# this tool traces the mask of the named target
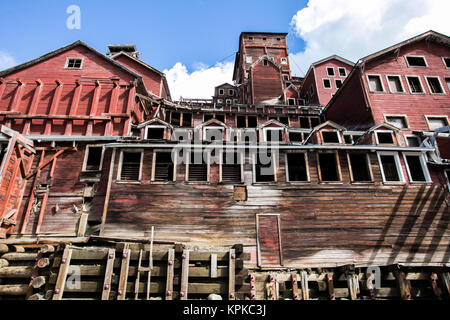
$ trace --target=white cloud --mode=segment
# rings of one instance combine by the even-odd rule
[[[196,63],[196,70],[191,73],[188,72],[187,67],[180,62],[177,62],[171,69],[163,71],[166,75],[171,94],[173,100],[179,100],[180,97],[187,98],[201,98],[210,99],[214,93],[214,87],[227,82],[231,83],[234,65],[232,62],[218,63],[213,67],[207,68],[204,64]]]
[[[301,37],[305,42],[305,51],[289,55],[292,62],[291,67],[294,74],[303,75],[312,63],[333,54],[337,54],[354,62],[363,57],[431,29],[444,34],[450,34],[450,20],[447,15],[450,10],[450,1],[434,0],[380,0],[376,1],[348,0],[309,0],[307,7],[300,9],[293,18],[291,23],[297,36]]]
[[[17,65],[17,64],[14,58],[9,54],[5,52],[1,51],[0,52],[0,71],[14,66]]]

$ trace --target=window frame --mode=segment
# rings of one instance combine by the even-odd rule
[[[66,57],[66,61],[64,67],[64,69],[71,70],[81,70],[83,69],[85,60],[84,57]],[[81,60],[81,63],[79,68],[69,67],[69,60],[72,59]]]
[[[172,181],[155,181],[156,158],[156,153],[172,153],[172,149],[155,149],[153,150],[152,161],[152,165],[151,178],[150,180],[152,184],[165,184],[169,183],[176,182],[177,168],[177,153],[175,153],[175,158],[173,164],[173,176]]]
[[[230,96],[234,96],[234,89],[228,89],[228,95]]]
[[[405,89],[402,79],[401,75],[387,74],[385,76],[388,87],[391,94],[405,94],[408,92]],[[402,91],[400,92],[393,92],[390,86],[389,77],[397,77],[399,80]]]
[[[280,59],[280,62],[281,64],[286,65],[288,64],[288,62],[287,58],[283,57]]]
[[[284,135],[284,132],[285,128],[279,127],[265,127],[264,129],[263,127],[263,132],[264,142],[268,142],[267,139],[267,131],[282,131],[282,135]],[[283,142],[283,140],[282,140],[278,142]],[[270,141],[271,143],[273,142],[271,141]]]
[[[408,142],[408,138],[415,138],[418,142],[420,147],[421,142],[420,138],[418,138],[420,137],[414,134],[406,134],[408,135],[404,135],[405,143],[407,147],[412,147],[414,146],[410,146]]]
[[[206,150],[207,154],[207,181],[189,181],[189,167],[191,159],[191,153],[200,152],[202,153],[202,158],[205,151],[205,149],[201,149],[201,151],[192,150],[186,151],[185,160],[185,182],[188,184],[209,184],[210,182],[210,177],[211,157],[211,151],[213,150]]]
[[[393,124],[388,121],[388,118],[391,117],[403,118],[405,122],[406,127],[404,128],[397,128],[400,130],[410,130],[410,127],[407,115],[405,114],[383,114],[385,122],[390,124],[394,126]]]
[[[348,164],[350,177],[350,180],[352,184],[371,184],[375,182],[369,153],[368,152],[354,151],[348,151],[346,152]],[[355,154],[366,155],[366,163],[368,170],[370,178],[370,181],[355,181],[354,178],[353,172],[353,168],[351,164],[350,154]]]
[[[430,76],[424,75],[425,81],[427,85],[429,92],[432,95],[446,95],[447,93],[441,81],[439,76]],[[439,84],[442,91],[441,93],[436,93],[432,92],[432,90],[428,80],[429,78],[433,78],[437,79]]]
[[[446,123],[446,126],[449,126],[449,119],[447,115],[424,115],[425,118],[428,126],[428,128],[430,132],[434,132],[435,131],[431,129],[429,119],[432,118],[430,119],[436,118],[440,118],[445,119]]]
[[[430,174],[426,163],[426,159],[424,153],[410,152],[402,152],[402,154],[407,173],[408,177],[410,183],[417,184],[423,184],[430,183],[432,182]],[[420,160],[420,164],[422,168],[422,170],[424,174],[425,181],[414,181],[412,178],[409,166],[409,164],[406,158],[408,156],[418,156]]]
[[[206,133],[208,129],[218,129],[222,131],[222,141],[225,141],[225,134],[226,128],[221,126],[204,126],[202,129],[202,141],[211,141],[206,139]],[[213,119],[215,119],[214,117]]]
[[[366,76],[368,87],[370,93],[378,93],[382,94],[386,93],[386,90],[384,84],[382,80],[382,78],[381,74],[366,74]],[[379,80],[381,85],[381,91],[372,91],[370,87],[370,78],[368,77],[378,77]]]
[[[276,184],[278,181],[277,175],[278,169],[278,165],[275,159],[274,158],[274,152],[271,152],[271,154],[273,165],[273,172],[274,180],[265,182],[266,181],[256,181],[256,167],[257,163],[256,159],[257,155],[258,154],[260,149],[257,149],[256,151],[251,154],[253,164],[252,165],[252,184]]]
[[[225,95],[225,90],[223,89],[219,89],[219,96],[221,96]]]
[[[403,172],[403,171],[400,160],[399,153],[397,152],[382,151],[378,151],[377,154],[378,163],[379,165],[383,184],[404,184],[405,182],[405,178]],[[385,179],[384,168],[381,159],[382,154],[383,155],[387,155],[394,156],[395,166],[396,164],[397,173],[400,180],[398,181],[388,181]]]
[[[342,87],[343,83],[343,80],[341,79],[334,79],[335,83],[335,87],[337,91],[338,90]],[[336,84],[339,82],[340,82],[340,87]]]
[[[425,56],[413,55],[404,55],[405,61],[408,68],[428,68],[428,64],[425,58]],[[425,62],[425,66],[411,66],[408,61],[407,57],[418,58],[423,58],[424,62]]]
[[[149,139],[148,138],[148,130],[149,128],[162,129],[166,130],[167,128],[166,126],[162,125],[149,125],[145,126],[144,136],[144,140],[151,140]],[[162,140],[163,138],[164,140],[165,131],[164,132]],[[181,117],[180,115],[180,119],[181,121]]]
[[[338,67],[338,73],[339,77],[347,77],[347,72],[345,68],[346,67]],[[343,70],[344,70],[344,75],[341,75],[340,71]]]
[[[397,142],[396,132],[393,130],[374,130],[375,136],[375,140],[377,145],[395,145],[399,144]],[[380,143],[378,137],[378,133],[391,133],[393,143]]]
[[[447,66],[446,61],[445,63],[445,59],[448,59],[450,63],[450,57],[441,57],[445,68],[448,69],[450,69],[450,66]]]
[[[219,152],[220,156],[219,161],[219,183],[224,184],[241,184],[245,182],[244,170],[244,166],[245,158],[244,151],[240,150],[234,149],[227,150],[222,148]],[[239,155],[241,163],[240,164],[240,181],[238,182],[223,182],[222,174],[223,170],[222,168],[223,164],[223,154],[226,153],[236,153]],[[240,134],[238,136],[240,139]]]
[[[331,145],[342,144],[342,140],[341,135],[339,130],[325,129],[324,130],[320,130],[320,133],[322,144],[329,145]],[[325,142],[324,139],[323,132],[332,132],[336,133],[336,134],[338,138],[338,142]]]
[[[307,151],[299,150],[287,150],[284,152],[285,164],[285,168],[286,182],[292,184],[300,184],[311,183],[310,168],[308,160],[309,159]],[[293,153],[303,153],[305,161],[305,167],[307,179],[306,181],[290,181],[289,176],[288,154],[292,154]]]
[[[419,75],[405,75],[406,82],[408,86],[410,94],[418,95],[422,94],[426,94],[425,88],[422,83],[421,78]],[[418,78],[419,80],[420,85],[422,89],[422,92],[413,92],[410,84],[408,80],[408,78]]]
[[[251,56],[246,55],[246,60],[244,61],[248,64],[254,63],[253,62],[253,57]]]
[[[327,66],[326,68],[327,76],[330,77],[335,77],[336,75],[335,71],[335,67],[333,67]],[[333,74],[331,75],[330,76],[329,70],[333,70]]]
[[[143,161],[144,155],[144,149],[142,148],[125,148],[120,151],[119,162],[116,183],[127,184],[141,184],[142,182]],[[140,153],[141,155],[139,171],[139,176],[138,180],[133,181],[127,180],[122,180],[121,177],[123,162],[123,155],[125,152],[128,153]]]
[[[104,156],[105,150],[105,145],[103,144],[87,144],[85,148],[85,154],[82,167],[82,172],[95,172],[102,171],[103,165]],[[88,158],[89,157],[89,153],[88,149],[92,147],[102,147],[102,151],[101,153],[99,169],[97,170],[86,170]]]
[[[343,183],[342,170],[340,163],[339,156],[339,152],[337,151],[325,151],[321,150],[316,152],[316,162],[318,173],[318,179],[320,184],[326,183],[327,184],[341,184]],[[336,160],[337,171],[339,180],[337,181],[324,181],[322,177],[322,173],[320,161],[319,154],[325,154],[327,153],[331,154],[332,152],[335,156]]]
[[[332,89],[332,83],[331,79],[327,78],[322,78],[322,82],[324,90],[325,89]],[[330,87],[326,87],[325,84],[325,80],[328,80],[330,84]]]
[[[287,99],[288,105],[295,106],[296,104],[295,105],[296,101],[295,100],[297,99],[294,98],[289,98]],[[288,102],[293,100],[294,101],[293,104],[291,104]]]

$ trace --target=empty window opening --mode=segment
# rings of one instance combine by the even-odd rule
[[[406,162],[408,166],[411,181],[414,182],[426,182],[427,180],[424,170],[424,169],[422,165],[421,156],[417,155],[405,155]]]
[[[215,119],[223,123],[225,122],[225,117],[222,113],[221,115],[217,114],[216,116],[215,114]]]
[[[300,119],[300,127],[303,128],[311,128],[310,121],[309,123],[309,118],[307,117],[299,117]]]
[[[204,140],[209,141],[222,141],[223,139],[223,127],[205,127],[204,130]]]
[[[231,105],[232,103],[232,99],[226,99],[226,103],[227,105]]]
[[[376,133],[378,144],[392,144],[394,143],[393,136],[392,132],[376,132]]]
[[[287,58],[281,58],[281,64],[287,64]]]
[[[341,88],[343,83],[342,80],[338,79],[335,80],[336,88],[339,89]]]
[[[267,59],[263,59],[263,64],[264,66],[268,66],[268,60]]]
[[[395,182],[400,181],[400,175],[398,169],[398,164],[395,156],[393,155],[380,155],[380,159],[384,177],[385,181],[391,182]]]
[[[305,103],[304,99],[298,99],[298,105],[303,106],[305,105]]]
[[[335,75],[334,68],[332,67],[327,67],[327,75],[329,76],[333,76]]]
[[[154,181],[173,181],[174,175],[174,164],[172,160],[172,156],[171,152],[157,152],[156,151],[155,156]]]
[[[388,79],[389,88],[392,94],[393,93],[403,93],[404,91],[403,87],[402,86],[401,81],[399,76],[389,76],[387,77]]]
[[[246,117],[244,116],[237,116],[237,128],[246,128]]]
[[[206,122],[214,118],[214,115],[210,114],[204,114],[204,122]]]
[[[313,117],[311,119],[310,117],[311,127],[313,128],[319,125],[320,123],[320,122],[319,118]]]
[[[421,143],[419,137],[415,136],[408,136],[407,138],[406,136],[407,145],[410,147],[419,147]]]
[[[446,68],[450,68],[450,57],[444,57],[443,60],[446,67]]]
[[[339,171],[337,163],[337,155],[334,153],[320,153],[318,154],[319,162],[319,168],[321,175],[321,181],[340,181]]]
[[[308,181],[307,167],[305,159],[305,154],[303,153],[287,153],[288,180],[289,182],[300,181]]]
[[[85,170],[88,171],[96,171],[100,170],[103,151],[103,147],[95,147],[91,146],[87,148],[87,153],[88,153]]]
[[[189,165],[188,176],[189,181],[196,182],[207,182],[208,180],[208,167],[206,162],[204,158],[202,157],[204,156],[203,152],[191,152]]]
[[[295,99],[293,98],[288,98],[288,105],[295,105]]]
[[[229,92],[228,92],[230,96],[233,96],[234,94],[234,90],[233,89],[229,89]]]
[[[240,154],[235,152],[224,152],[222,158],[222,182],[237,183],[241,182],[241,167]]]
[[[159,140],[164,139],[164,136],[165,128],[156,128],[148,127],[147,130],[147,139],[150,140]]]
[[[275,169],[274,160],[270,152],[266,153],[259,153],[256,155],[255,174],[255,182],[271,182],[275,181],[275,174],[274,176]]]
[[[326,143],[340,143],[339,134],[337,131],[322,131],[323,142]]]
[[[286,125],[289,125],[289,118],[287,117],[279,117],[279,122]]]
[[[67,57],[66,68],[73,69],[81,69],[82,63],[83,60],[79,58],[68,58]]]
[[[282,114],[283,112],[283,108],[275,108],[275,113],[278,114]]]
[[[344,135],[344,140],[346,144],[353,144],[353,140],[351,135]]]
[[[390,124],[400,129],[404,129],[409,127],[408,126],[405,116],[386,116],[386,121]]]
[[[419,77],[413,76],[411,77],[407,77],[408,82],[410,89],[412,93],[422,93],[424,92],[421,84],[420,81]]]
[[[140,170],[142,154],[141,152],[122,152],[122,163],[121,170],[120,179],[126,181],[140,181]]]
[[[368,161],[367,156],[366,154],[351,153],[349,156],[352,173],[353,181],[356,182],[367,182],[372,181],[370,173],[369,165]]]
[[[303,142],[303,134],[300,132],[289,132],[289,140],[292,142]]]
[[[264,113],[264,108],[262,107],[257,107],[257,113],[261,113],[259,114]]]
[[[248,128],[256,128],[257,126],[257,117],[255,116],[249,116],[248,119]]]
[[[182,126],[185,127],[191,127],[192,125],[192,114],[188,113],[183,113],[183,121]]]
[[[281,142],[283,139],[283,130],[281,129],[269,129],[265,131],[266,133],[266,142]]]
[[[447,88],[450,92],[450,78],[445,78],[445,81],[447,85]]]
[[[324,88],[328,88],[327,89],[331,88],[331,81],[328,79],[323,79],[323,84]]]
[[[384,91],[382,85],[382,84],[380,76],[374,75],[370,75],[368,76],[369,84],[369,88],[371,92],[382,92]]]
[[[406,59],[409,67],[427,67],[427,65],[424,57],[419,57],[407,56]]]
[[[448,122],[446,118],[444,117],[427,117],[429,127],[430,131],[433,131],[439,128],[444,127],[448,125]]]
[[[219,89],[219,95],[224,95],[224,89]]]
[[[172,112],[171,115],[171,124],[177,126],[179,126],[181,123],[181,114],[177,112]]]
[[[344,77],[346,76],[346,69],[342,67],[340,67],[338,68],[339,72],[339,76]]]
[[[444,93],[440,82],[438,77],[426,77],[431,93],[440,94]]]

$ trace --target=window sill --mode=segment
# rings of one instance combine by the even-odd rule
[[[287,181],[286,184],[289,185],[304,185],[311,184],[311,181]]]
[[[150,184],[155,185],[172,185],[176,184],[176,181],[151,181]]]
[[[370,93],[375,94],[386,94],[386,91],[369,91]]]
[[[372,185],[376,183],[373,181],[357,181],[353,182],[352,180],[351,184],[354,185]]]
[[[383,181],[383,184],[390,185],[406,185],[406,182],[392,181],[393,182],[387,181]]]
[[[245,185],[245,182],[243,181],[239,182],[219,182],[218,185],[238,185],[240,186]]]
[[[275,182],[256,182],[252,183],[252,185],[259,186],[264,186],[279,185],[279,183]]]
[[[408,93],[406,92],[389,92],[392,94],[404,95]]]
[[[115,183],[118,184],[129,184],[140,185],[143,183],[140,181],[130,181],[116,180]]]
[[[345,183],[342,181],[320,181],[319,184],[329,185],[328,184],[334,185],[343,184]]]
[[[185,184],[190,185],[207,185],[211,184],[210,182],[206,181],[185,181]]]
[[[431,185],[432,183],[432,181],[410,181],[410,184],[413,185]]]

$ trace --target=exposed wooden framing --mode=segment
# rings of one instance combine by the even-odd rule
[[[406,300],[410,300],[411,298],[410,285],[410,281],[406,279],[406,277],[405,272],[401,271],[395,271],[394,274],[396,278],[398,289],[400,293],[401,299]]]
[[[72,255],[72,251],[74,251],[70,248],[66,248],[64,251],[63,256],[61,260],[61,263],[55,288],[53,298],[53,300],[60,300],[62,299],[66,284],[66,280],[68,273]]]
[[[14,181],[16,180],[20,165],[21,159],[17,159],[16,163],[14,165],[9,184],[8,185],[6,193],[4,197],[4,205],[2,209],[2,211],[0,215],[0,218],[4,218],[8,204],[8,200],[10,199],[11,193],[15,185]],[[14,143],[16,142],[15,140]],[[1,222],[0,225],[1,227]]]
[[[30,195],[27,206],[20,233],[23,234],[25,233],[29,218],[31,210],[33,205],[34,199],[34,194],[40,174],[40,169],[37,170],[36,176],[33,182],[32,189],[31,187]],[[43,149],[41,152],[41,156],[39,161],[38,168],[43,164],[44,159],[45,155],[45,151]]]
[[[303,300],[309,300],[309,292],[308,279],[308,275],[306,271],[301,271],[300,274],[301,280],[301,284]]]
[[[72,116],[76,115],[76,114],[80,100],[81,97],[82,87],[81,83],[79,81],[75,81],[76,85],[72,102],[70,106],[69,113],[69,117]],[[66,125],[65,135],[71,135],[72,133],[72,129],[73,121],[69,120]]]
[[[433,290],[434,296],[435,294],[436,299],[441,300],[441,291],[439,287],[437,282],[438,278],[438,276],[437,274],[433,272],[430,276],[431,286]]]
[[[168,254],[166,284],[165,299],[168,300],[172,300],[173,298],[173,284],[174,268],[175,250],[173,249],[169,249]]]
[[[335,300],[336,298],[334,290],[333,273],[327,273],[326,275],[328,291],[330,299],[331,300]]]
[[[131,251],[129,248],[129,244],[127,243],[124,248],[122,255],[121,269],[118,289],[117,300],[125,300],[126,298],[127,284],[129,268],[130,259]]]
[[[129,93],[126,110],[126,114],[129,115],[129,118],[125,120],[123,135],[128,135],[129,131],[131,128],[129,124],[130,124],[130,119],[131,115],[130,114],[134,107],[136,91],[136,89],[134,85],[134,83],[133,86],[130,88]]]
[[[63,84],[59,81],[57,81],[57,85],[52,101],[49,112],[49,116],[52,116],[56,114],[56,110],[60,103],[61,96],[63,88]],[[45,124],[45,127],[44,134],[51,134],[51,130],[52,120],[48,119]]]
[[[250,276],[250,284],[251,294],[250,298],[251,300],[255,300],[257,299],[256,282],[256,275],[253,273],[251,273]]]
[[[37,174],[38,170],[40,170],[47,166],[48,164],[54,160],[64,152],[64,150],[59,150],[52,156],[44,162],[37,167],[34,171],[28,174],[25,178],[28,179]]]
[[[29,112],[29,114],[35,114],[37,109],[37,107],[40,101],[41,95],[43,88],[43,84],[40,80],[36,80],[37,86],[35,89],[30,107]],[[24,126],[23,133],[24,134],[29,134],[30,124],[31,124],[31,120],[27,121]]]
[[[298,289],[298,282],[297,275],[296,273],[292,273],[291,276],[292,286],[292,290],[293,298],[294,300],[298,300],[300,299]]]
[[[269,277],[269,282],[267,286],[267,298],[271,300],[277,300],[278,298],[277,281],[276,276],[275,274],[271,274]]]
[[[7,111],[17,111],[19,108],[22,97],[25,84],[23,83],[19,80],[17,80],[18,84],[13,100],[13,101],[9,110]]]
[[[39,262],[42,257],[42,253],[43,252],[39,251],[37,256],[35,265],[32,267],[31,278],[30,282],[29,283],[29,287],[27,291],[27,293],[25,297],[26,301],[33,293],[33,287],[34,289],[33,281],[39,274]]]
[[[101,90],[101,86],[99,81],[97,79],[95,86],[93,99],[90,111],[89,114],[95,116],[97,112],[99,100]]]
[[[20,148],[19,143],[16,143],[15,148],[17,156],[18,161],[19,163],[19,167],[21,172],[22,178],[26,176],[26,169],[23,162],[24,156],[24,155],[21,149]]]
[[[108,113],[111,114],[117,111],[119,110],[116,110],[119,96],[119,92],[120,88],[119,84],[116,82],[114,82],[114,87],[112,91],[110,103],[108,106]],[[105,132],[105,136],[110,136],[112,133],[112,120],[106,123]]]
[[[217,278],[217,254],[211,254],[210,274],[210,277],[213,278]]]
[[[41,228],[45,212],[46,206],[48,199],[49,194],[49,190],[45,193],[44,194],[39,214],[38,221],[35,234],[40,234],[40,228]],[[54,171],[56,166],[56,162],[57,158],[55,157],[56,155],[53,157],[52,164],[50,171],[50,180],[54,179],[53,178]]]
[[[105,273],[101,299],[104,300],[109,300],[110,293],[111,289],[111,281],[112,277],[115,258],[115,249],[109,249],[107,260]]]
[[[375,300],[376,298],[376,294],[375,289],[373,283],[373,282],[375,279],[375,278],[374,274],[371,273],[366,275],[367,279],[367,287],[370,293],[370,296],[372,300]]]
[[[230,249],[229,252],[229,271],[228,278],[229,276],[228,283],[228,299],[230,300],[234,300],[236,299],[235,292],[235,272],[236,258],[235,249]]]
[[[154,226],[152,226],[151,232],[151,236],[149,254],[149,264],[147,280],[146,300],[150,300],[151,284],[151,279],[153,268],[153,251],[154,231]]]
[[[450,272],[441,272],[439,275],[443,289],[445,289],[447,295],[450,296]]]
[[[112,153],[109,171],[108,177],[107,188],[105,198],[103,211],[102,216],[100,231],[100,236],[103,235],[106,219],[108,208],[111,190],[112,181],[116,152],[116,148],[113,148]]]
[[[188,289],[189,269],[189,250],[183,250],[182,259],[181,284],[180,295],[180,299],[183,300],[187,300],[188,293]]]
[[[352,300],[357,300],[357,296],[359,292],[359,284],[358,275],[356,274],[347,274],[347,282],[349,294],[349,298]]]
[[[138,263],[137,274],[135,282],[135,300],[138,300],[139,290],[140,276],[142,264],[142,254],[143,250],[141,249],[139,253],[139,258]]]

